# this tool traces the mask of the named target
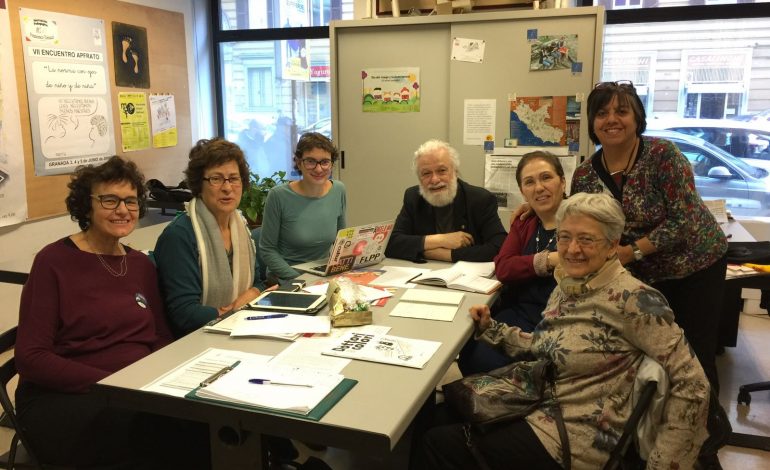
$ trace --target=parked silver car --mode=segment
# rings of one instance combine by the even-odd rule
[[[674,118],[662,118],[658,119],[647,119],[647,129],[666,129],[701,138],[717,146],[736,157],[743,158],[770,160],[770,124],[757,121],[744,122],[728,119],[696,119]]]
[[[649,136],[664,138],[676,144],[685,157],[689,160],[693,167],[696,188],[703,199],[725,199],[727,208],[735,215],[748,216],[770,216],[770,172],[766,169],[753,166],[700,138],[672,131],[648,129],[645,134]]]

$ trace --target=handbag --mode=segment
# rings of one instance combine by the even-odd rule
[[[457,412],[465,422],[466,444],[481,469],[486,470],[489,466],[473,441],[473,434],[483,434],[492,425],[525,417],[541,406],[547,406],[552,410],[561,442],[563,460],[562,464],[566,470],[571,469],[571,456],[569,441],[559,403],[555,400],[551,389],[554,379],[554,365],[550,360],[543,359],[532,361],[518,361],[486,373],[474,374],[443,385],[444,401]]]

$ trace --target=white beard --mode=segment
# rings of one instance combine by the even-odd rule
[[[419,193],[431,206],[438,207],[443,207],[452,203],[456,197],[457,191],[457,177],[448,182],[445,188],[439,192],[433,192],[426,190],[422,184],[419,185]]]

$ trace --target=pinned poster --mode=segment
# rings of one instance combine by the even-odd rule
[[[169,94],[150,94],[150,111],[152,119],[152,146],[156,148],[176,146],[178,141],[177,132],[175,105],[174,96]]]
[[[122,143],[122,148],[124,152],[146,149],[150,147],[150,128],[145,93],[141,92],[119,92],[120,120]]]

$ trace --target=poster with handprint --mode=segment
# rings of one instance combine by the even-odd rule
[[[39,176],[69,173],[80,165],[101,163],[115,153],[114,126],[112,120],[112,108],[108,78],[107,45],[103,20],[60,13],[21,8],[20,13],[22,47],[25,66],[35,168],[35,174]]]
[[[113,22],[112,27],[113,57],[114,57],[115,79],[116,86],[140,88],[150,88],[150,80],[147,33],[146,28],[121,23]]]

